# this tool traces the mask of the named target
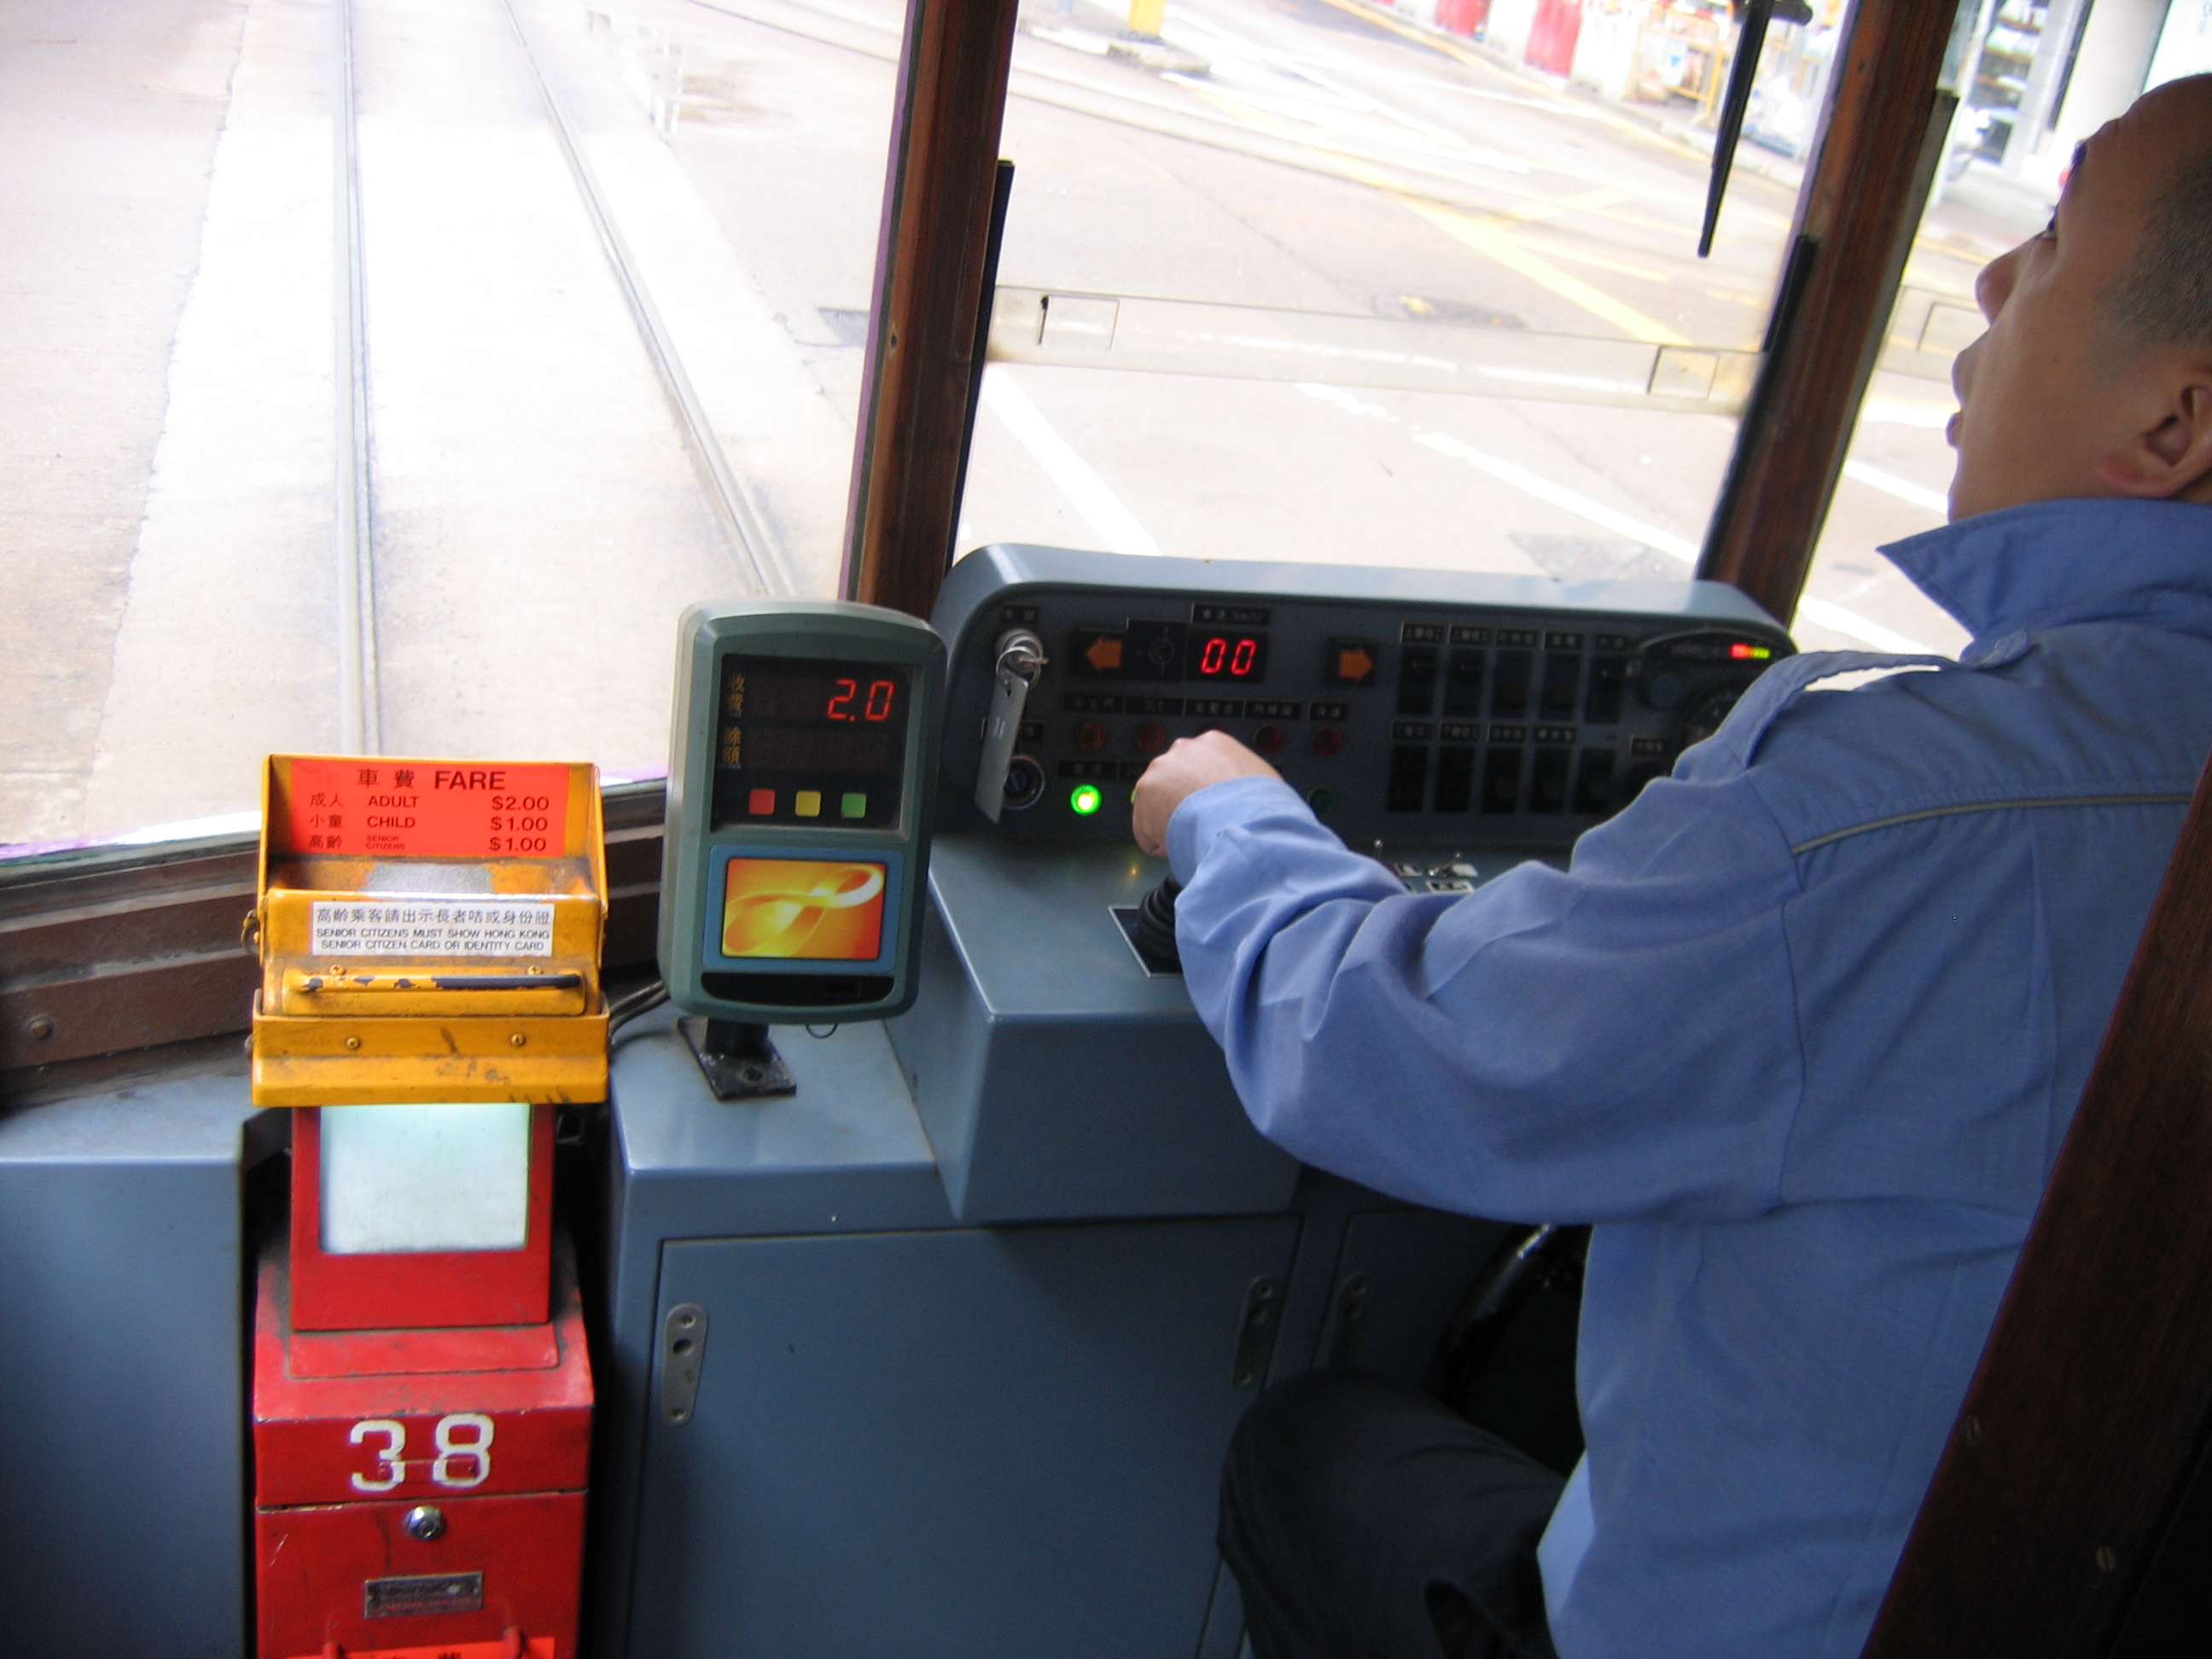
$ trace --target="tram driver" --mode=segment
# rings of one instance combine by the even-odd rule
[[[1805,653],[1770,669],[1711,739],[1577,846],[1569,871],[1529,862],[1467,896],[1415,895],[1328,832],[1265,761],[1219,732],[1176,743],[1137,787],[1136,836],[1183,882],[1176,926],[1188,988],[1260,1129],[1304,1160],[1411,1200],[1492,1218],[1590,1224],[1577,1387],[1588,1450],[1567,1481],[1418,1392],[1348,1371],[1319,1371],[1263,1395],[1236,1437],[1224,1480],[1220,1545],[1239,1581],[1257,1659],[1856,1656],[1908,1534],[2085,1081],[2212,738],[2212,76],[2157,88],[2084,145],[2050,228],[1989,265],[1977,284],[1988,331],[1959,357],[1950,524],[1884,550],[1974,636],[1959,660]],[[1868,666],[1908,670],[1827,690],[1821,679]]]

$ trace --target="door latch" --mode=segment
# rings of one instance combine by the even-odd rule
[[[662,1344],[661,1409],[665,1422],[679,1426],[690,1421],[695,1410],[708,1322],[704,1308],[687,1302],[672,1307],[665,1318]]]

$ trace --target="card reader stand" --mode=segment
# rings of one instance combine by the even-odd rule
[[[769,1027],[763,1024],[684,1017],[678,1024],[715,1098],[725,1102],[788,1096],[796,1092],[797,1084],[769,1036]]]

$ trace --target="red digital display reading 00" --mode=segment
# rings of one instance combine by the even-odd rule
[[[1268,639],[1265,634],[1194,631],[1189,647],[1188,678],[1198,680],[1259,684],[1265,680]]]

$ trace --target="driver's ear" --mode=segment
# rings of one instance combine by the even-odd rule
[[[2168,395],[2156,410],[2157,421],[2099,465],[2100,477],[2120,494],[2148,499],[2179,499],[2212,503],[2212,362],[2197,362],[2173,378]]]

